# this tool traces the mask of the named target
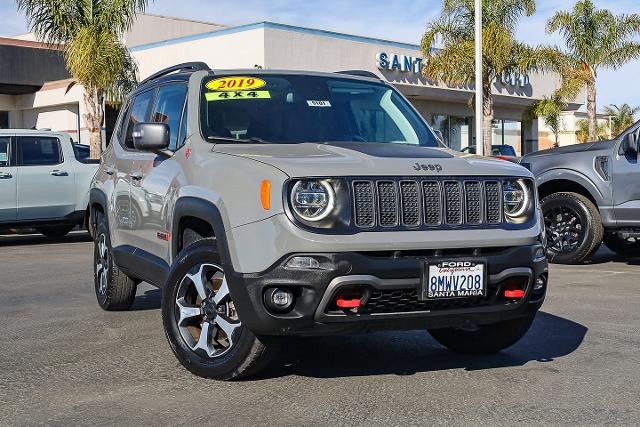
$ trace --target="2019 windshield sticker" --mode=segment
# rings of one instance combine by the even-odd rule
[[[315,107],[326,108],[331,107],[331,105],[330,101],[326,100],[307,100],[307,104],[311,107]]]
[[[222,77],[210,81],[206,84],[206,88],[213,91],[232,92],[243,90],[255,90],[263,87],[267,84],[264,80],[253,77],[232,76],[234,77]]]
[[[225,91],[223,92],[211,92],[205,93],[205,98],[208,102],[219,101],[237,100],[256,99],[271,99],[270,91],[241,91],[231,92]]]

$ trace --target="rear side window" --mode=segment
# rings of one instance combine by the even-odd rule
[[[62,156],[60,142],[58,138],[48,137],[32,137],[20,137],[18,141],[18,165],[23,166],[54,165],[62,163]]]
[[[124,140],[124,145],[128,148],[133,149],[134,147],[132,134],[134,125],[137,123],[142,123],[148,121],[149,113],[155,92],[153,89],[136,96],[132,104],[131,111],[129,115],[125,139]]]
[[[11,137],[0,137],[0,166],[7,166],[9,165],[10,153],[9,155]]]
[[[168,84],[159,88],[154,109],[151,118],[151,122],[164,123],[170,126],[170,140],[169,149],[175,151],[179,146],[178,141],[180,126],[180,121],[184,107],[187,90],[187,85],[183,84]]]

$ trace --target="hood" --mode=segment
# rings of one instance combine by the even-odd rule
[[[259,144],[216,144],[213,148],[214,152],[247,158],[278,168],[291,177],[366,176],[523,176],[531,176],[530,172],[521,166],[502,160],[495,160],[474,155],[467,155],[442,148],[432,148],[398,144],[349,142],[339,143]]]
[[[609,141],[604,141],[570,145],[546,150],[542,150],[534,153],[529,154],[524,157],[524,163],[528,159],[543,156],[550,155],[569,154],[593,151],[603,151],[610,150],[615,143],[614,139]]]

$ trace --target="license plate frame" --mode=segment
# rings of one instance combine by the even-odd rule
[[[421,301],[432,301],[473,298],[486,297],[488,290],[488,264],[486,260],[474,258],[475,259],[446,259],[438,260],[430,259],[422,261],[422,271],[420,287],[418,294]],[[463,291],[459,289],[452,291],[439,291],[434,294],[433,289],[430,289],[431,278],[433,269],[431,267],[438,269],[451,268],[458,272],[464,272],[463,269],[476,268],[482,266],[480,275],[481,279],[481,288],[480,293],[475,289],[468,293],[462,293]],[[462,277],[461,273],[458,277]]]

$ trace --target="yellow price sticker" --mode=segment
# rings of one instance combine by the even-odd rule
[[[251,99],[271,99],[270,92],[268,91],[238,91],[236,92],[210,92],[205,94],[205,99],[210,102],[215,101],[242,100]]]
[[[228,91],[251,90],[260,88],[266,85],[265,81],[261,79],[253,77],[242,77],[222,77],[209,81],[206,85],[207,88],[213,91]]]

